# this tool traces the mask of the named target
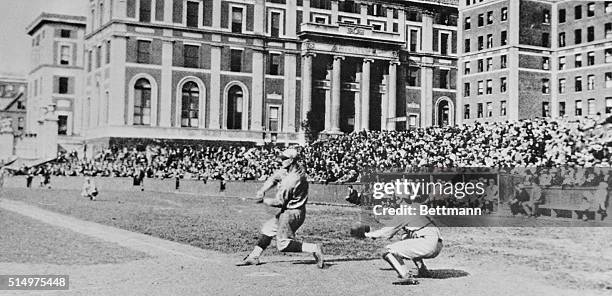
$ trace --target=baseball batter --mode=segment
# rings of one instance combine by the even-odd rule
[[[403,216],[400,220],[396,220],[390,224],[395,226],[384,227],[373,232],[365,233],[365,236],[374,239],[381,238],[392,239],[398,232],[403,232],[401,240],[393,243],[386,246],[382,257],[397,273],[401,280],[393,283],[399,285],[409,285],[418,284],[418,281],[414,279],[415,275],[410,272],[408,268],[404,263],[404,259],[413,261],[418,270],[417,277],[429,277],[430,274],[422,259],[427,259],[434,258],[438,256],[443,246],[441,234],[433,219],[428,216],[415,215],[413,216]]]
[[[278,250],[282,252],[298,252],[311,253],[314,257],[319,268],[324,268],[324,261],[321,244],[306,243],[295,240],[295,233],[304,222],[306,214],[306,207],[309,188],[305,172],[297,162],[298,152],[294,149],[287,149],[281,154],[282,168],[279,170],[264,183],[262,187],[257,193],[257,203],[262,202],[268,206],[274,207],[279,209],[276,216],[263,224],[258,242],[251,253],[240,262],[237,266],[256,265],[260,263],[259,258],[263,251],[268,247],[271,242],[272,238],[276,237],[277,245]],[[274,187],[278,187],[278,191],[274,197],[264,197],[266,192]]]

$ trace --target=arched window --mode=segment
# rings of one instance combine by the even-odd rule
[[[243,106],[244,94],[242,89],[239,85],[235,85],[230,88],[228,92],[227,109],[227,129],[242,129],[242,118]]]
[[[200,95],[198,85],[194,82],[188,82],[183,85],[182,90],[182,101],[181,124],[182,127],[199,127],[199,101]]]
[[[135,83],[134,90],[134,125],[151,125],[151,85],[149,81],[145,78],[141,78]]]

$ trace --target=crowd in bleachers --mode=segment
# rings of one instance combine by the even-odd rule
[[[611,167],[612,135],[610,123],[587,120],[575,122],[535,119],[512,122],[422,128],[405,131],[364,131],[327,138],[322,138],[301,148],[301,160],[311,180],[321,182],[343,182],[358,181],[365,171],[404,171],[422,167],[443,168],[468,167]],[[117,176],[122,177],[133,176],[138,170],[145,170],[147,177],[168,178],[178,175],[187,179],[261,180],[267,178],[279,165],[277,157],[282,147],[272,145],[258,146],[225,145],[221,144],[209,145],[202,144],[192,145],[151,144],[139,150],[134,147],[111,147],[90,159],[79,158],[74,154],[65,154],[58,161],[48,164],[45,169],[54,175]]]

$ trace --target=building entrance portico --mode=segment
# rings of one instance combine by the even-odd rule
[[[303,119],[310,111],[311,129],[325,133],[334,134],[365,130],[379,130],[394,129],[395,122],[388,119],[396,117],[397,71],[398,60],[397,51],[351,46],[344,46],[319,43],[307,42],[302,55],[303,71],[302,75],[303,91]]]

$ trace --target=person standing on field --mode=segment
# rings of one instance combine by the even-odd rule
[[[276,246],[280,252],[298,252],[311,253],[314,257],[319,268],[324,268],[324,261],[322,249],[320,244],[300,242],[295,239],[295,233],[304,222],[306,214],[306,208],[309,187],[304,169],[297,163],[298,151],[290,148],[281,153],[282,167],[268,179],[257,193],[257,202],[280,209],[274,217],[263,224],[258,242],[250,254],[237,264],[239,266],[256,265],[260,263],[259,258],[263,251],[270,245],[272,238],[276,237]],[[276,195],[272,197],[264,197],[265,193],[275,187],[279,188]]]

